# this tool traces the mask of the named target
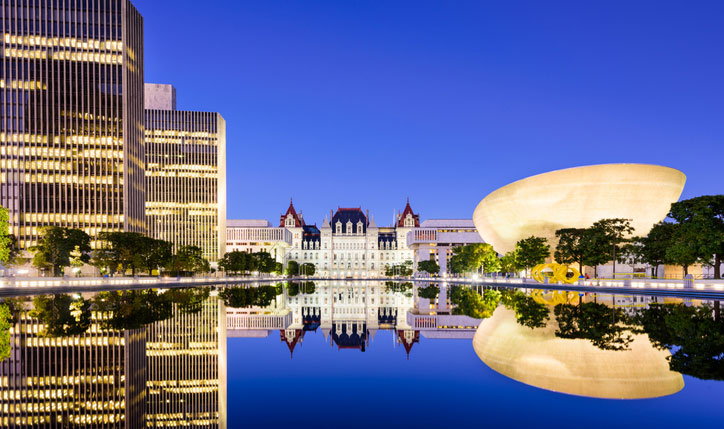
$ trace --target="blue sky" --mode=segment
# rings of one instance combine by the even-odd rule
[[[337,205],[369,207],[379,225],[390,223],[394,210],[402,210],[407,196],[422,218],[468,217],[485,194],[514,180],[555,169],[598,163],[639,162],[665,165],[680,169],[689,177],[683,197],[722,192],[721,166],[724,162],[724,1],[495,1],[246,1],[134,0],[145,21],[145,81],[176,85],[179,109],[220,111],[227,122],[228,218],[278,218],[292,196],[308,222],[318,222]]]

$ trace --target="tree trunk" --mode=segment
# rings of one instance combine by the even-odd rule
[[[721,258],[719,254],[715,254],[714,265],[714,278],[718,280],[721,276],[720,268],[721,264]]]
[[[684,275],[684,276],[688,275],[688,265],[683,265]]]
[[[714,303],[714,320],[718,322],[720,319],[720,312],[721,314],[720,307],[720,302],[719,300],[715,300]]]

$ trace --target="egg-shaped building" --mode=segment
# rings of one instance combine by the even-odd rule
[[[678,201],[687,177],[676,169],[661,166],[641,164],[603,164],[558,170],[529,177],[507,185],[492,192],[479,203],[473,214],[474,223],[484,241],[493,245],[496,251],[503,253],[513,250],[517,241],[532,235],[546,237],[551,245],[555,245],[555,231],[562,228],[584,228],[603,218],[629,218],[636,234],[645,235],[654,224],[665,218],[672,203]]]
[[[553,319],[543,328],[530,329],[517,323],[514,311],[501,306],[494,313],[492,317],[483,321],[476,332],[473,341],[474,349],[481,360],[493,370],[522,383],[557,392],[598,398],[635,399],[659,397],[673,394],[682,389],[684,384],[682,374],[670,370],[667,358],[669,351],[655,348],[645,334],[635,334],[628,350],[601,350],[586,339],[559,338],[554,334],[559,325]]]

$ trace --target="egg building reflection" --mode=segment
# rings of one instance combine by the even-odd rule
[[[669,351],[655,348],[645,333],[632,335],[632,341],[625,350],[606,350],[596,347],[590,340],[579,338],[562,338],[556,335],[558,324],[553,318],[544,327],[532,329],[517,323],[515,311],[501,306],[496,309],[492,317],[483,321],[475,334],[473,346],[480,359],[493,370],[520,382],[548,390],[570,394],[600,398],[634,399],[660,397],[676,393],[684,387],[684,382],[681,374],[670,369],[667,359]]]

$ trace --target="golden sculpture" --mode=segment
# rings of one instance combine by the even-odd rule
[[[534,266],[531,272],[533,278],[540,283],[544,283],[546,277],[552,279],[552,283],[572,284],[576,282],[581,274],[577,269],[564,264],[552,263],[545,264],[541,264]]]

